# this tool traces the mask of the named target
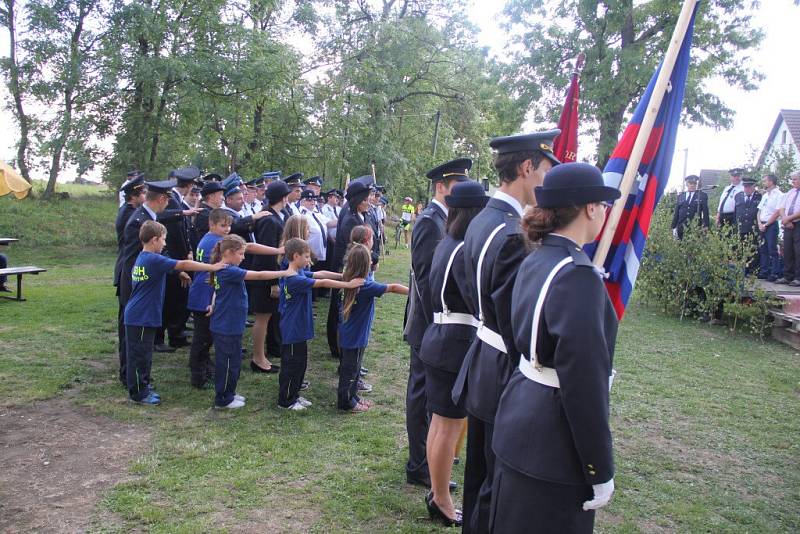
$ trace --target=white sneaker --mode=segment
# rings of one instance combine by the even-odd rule
[[[234,395],[234,399],[240,401],[244,403],[246,401],[246,397],[236,394]]]
[[[234,398],[230,403],[224,406],[215,406],[215,408],[220,409],[234,409],[241,408],[245,406],[245,402],[241,400]]]
[[[298,400],[290,406],[283,409],[285,409],[293,411],[301,411],[306,409],[306,407],[302,404]]]
[[[307,399],[303,397],[298,397],[297,402],[304,406],[304,407],[308,407],[312,405],[312,402]]]

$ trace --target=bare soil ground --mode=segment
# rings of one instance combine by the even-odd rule
[[[118,422],[92,414],[89,410],[75,406],[67,396],[11,408],[0,408],[0,532],[83,532],[89,529],[96,512],[96,504],[106,490],[118,483],[129,479],[128,469],[132,460],[144,452],[150,445],[150,433],[138,426]],[[102,512],[103,521],[108,527],[109,514]]]

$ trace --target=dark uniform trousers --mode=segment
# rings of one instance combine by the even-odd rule
[[[181,286],[179,274],[175,271],[171,271],[166,275],[164,304],[162,310],[162,327],[157,334],[156,339],[156,343],[163,343],[165,329],[171,343],[182,337],[188,317],[188,289]]]
[[[800,225],[800,221],[797,221],[792,228],[788,228],[784,227],[783,245],[784,257],[784,277],[788,280],[800,280]]]
[[[300,387],[304,378],[306,372],[308,355],[307,348],[307,341],[291,344],[281,346],[281,366],[279,374],[279,387],[278,404],[282,407],[288,408],[298,400]]]
[[[427,437],[430,420],[430,414],[427,409],[427,399],[425,385],[425,367],[423,362],[419,357],[420,347],[410,346],[410,354],[409,375],[407,384],[406,405],[406,426],[409,444],[409,457],[406,467],[406,473],[425,478],[429,477],[426,449]]]
[[[337,289],[330,289],[330,299],[326,327],[327,340],[331,357],[338,359],[342,358],[338,342],[339,310],[341,303],[341,292]]]
[[[127,359],[126,366],[126,376],[127,386],[130,398],[136,401],[144,399],[150,393],[150,374],[151,370],[153,345],[156,332],[156,327],[126,326],[125,338]]]
[[[337,390],[337,408],[344,410],[349,410],[356,406],[359,399],[357,393],[359,372],[362,364],[364,352],[364,348],[345,348],[340,351],[341,357],[341,362],[339,368],[339,378]]]
[[[191,344],[189,357],[190,377],[191,385],[198,387],[203,386],[209,378],[215,374],[215,368],[210,359],[210,351],[213,341],[213,337],[210,331],[210,319],[205,312],[198,312],[193,312],[194,322],[194,331]]]
[[[242,335],[232,335],[214,334],[215,362],[215,406],[226,406],[234,399],[242,362]]]
[[[282,358],[282,342],[280,329],[279,325],[280,321],[280,313],[276,311],[272,313],[272,314],[268,323],[266,341],[266,352],[269,358]]]

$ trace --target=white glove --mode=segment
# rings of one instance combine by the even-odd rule
[[[613,478],[605,483],[593,485],[594,498],[583,503],[583,511],[596,510],[608,504],[614,491],[614,480]]]
[[[672,231],[672,233],[673,237],[677,239],[678,237],[678,233],[677,228],[673,228]]]

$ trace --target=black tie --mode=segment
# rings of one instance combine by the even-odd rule
[[[312,212],[311,213],[312,217],[319,227],[322,235],[323,248],[326,248],[327,242],[327,237],[325,229],[323,224],[317,219],[316,215]]]

